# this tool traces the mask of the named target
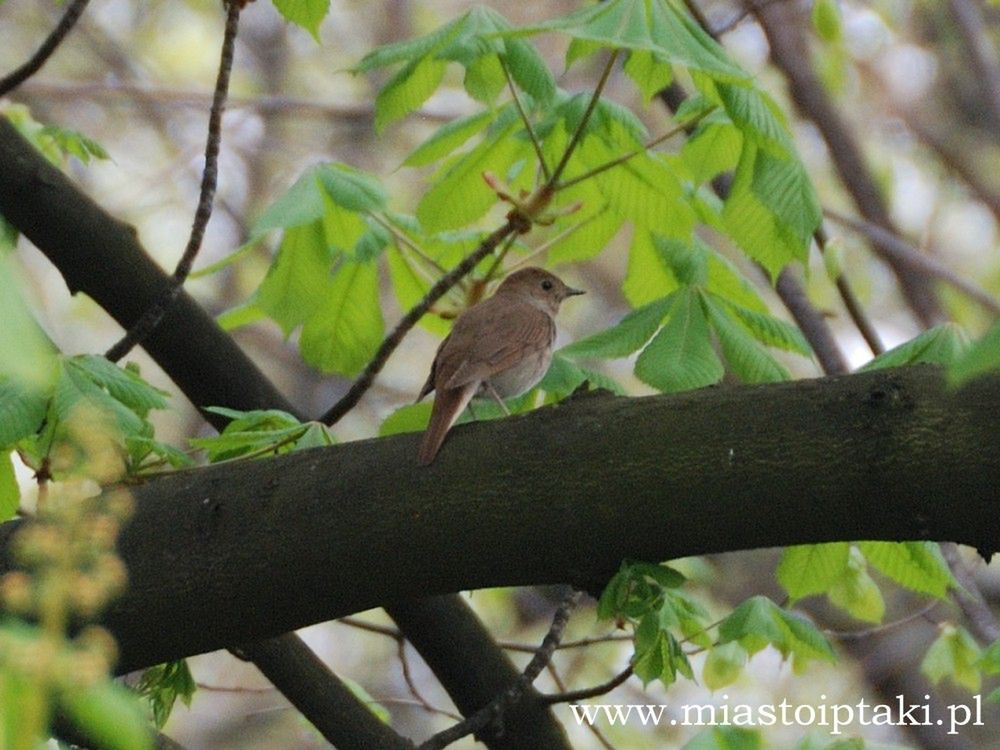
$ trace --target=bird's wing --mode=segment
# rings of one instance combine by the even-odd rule
[[[438,387],[455,388],[474,382],[479,383],[515,365],[529,354],[550,346],[555,335],[555,325],[550,315],[529,303],[514,303],[509,300],[493,297],[467,311],[456,323],[445,346],[441,348],[435,364]]]

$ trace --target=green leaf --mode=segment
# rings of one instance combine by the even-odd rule
[[[647,105],[651,102],[652,98],[669,85],[673,77],[671,68],[667,63],[657,59],[656,55],[649,50],[637,49],[630,52],[623,67],[625,72],[633,81],[643,96],[644,101]]]
[[[730,192],[723,209],[723,220],[730,235],[748,255],[766,268],[773,280],[791,260],[806,261],[812,232],[818,224],[820,217],[817,201],[799,162],[788,157],[783,160],[768,154],[749,141],[745,141]],[[763,193],[767,185],[777,190],[773,196]],[[801,192],[791,190],[795,185]]]
[[[22,298],[20,279],[12,258],[7,255],[0,255],[0,354],[0,382],[8,379],[27,392],[32,391],[45,392],[51,389],[57,370],[57,359],[55,347],[35,320]],[[0,435],[5,431],[0,421]]]
[[[537,102],[545,105],[553,95],[556,84],[537,51],[522,40],[502,38],[498,35],[511,29],[511,25],[496,10],[477,5],[458,18],[423,37],[381,47],[366,55],[354,70],[360,72],[405,62],[404,67],[378,95],[381,100],[391,88],[393,101],[384,106],[376,103],[377,119],[384,123],[404,115],[421,104],[439,85],[446,62],[457,62],[465,68],[464,86],[471,97],[490,104],[504,87],[505,79],[497,56],[505,60],[513,80]]]
[[[329,0],[273,0],[276,7],[286,21],[296,24],[306,30],[319,42],[319,27],[329,10]]]
[[[388,125],[404,117],[417,109],[430,97],[440,84],[444,74],[446,65],[444,61],[428,58],[421,58],[413,61],[398,72],[379,92],[375,101],[375,122],[376,132],[381,132]]]
[[[651,614],[642,619],[635,632],[635,651],[632,662],[635,674],[647,685],[652,681],[658,679],[665,685],[669,685],[675,681],[678,673],[690,678],[693,674],[690,664],[679,643],[672,634],[660,628],[655,615]]]
[[[1000,322],[998,322],[980,339],[971,345],[965,353],[957,356],[948,371],[949,380],[955,384],[964,383],[980,375],[1000,369]]]
[[[718,338],[727,363],[734,374],[746,383],[756,383],[779,382],[790,378],[788,371],[753,340],[743,327],[735,322],[728,314],[726,308],[702,292],[701,297],[709,318]]]
[[[688,237],[694,226],[696,217],[684,195],[684,190],[673,171],[657,156],[644,153],[593,177],[594,181],[610,209],[620,217],[642,227],[664,235],[679,237]],[[613,161],[619,153],[595,138],[584,139],[577,157],[591,168]]]
[[[839,42],[842,36],[842,24],[840,8],[837,0],[814,0],[811,17],[812,25],[819,37],[829,43]]]
[[[533,34],[541,32],[558,31],[568,34],[572,39],[589,41],[605,47],[654,52],[660,59],[695,70],[700,70],[720,80],[746,81],[747,76],[704,31],[683,11],[677,8],[668,0],[609,0],[530,27],[517,29],[515,34]]]
[[[519,125],[515,121],[497,134],[491,134],[475,147],[452,163],[436,180],[417,206],[417,218],[425,229],[432,232],[466,226],[482,216],[497,200],[496,196],[483,180],[481,175],[488,170],[503,175],[520,154],[526,153],[527,145],[512,136]]]
[[[642,348],[659,328],[674,300],[674,295],[668,295],[635,310],[627,315],[617,324],[605,330],[579,340],[559,350],[564,356],[575,359],[592,358],[615,358],[624,357]]]
[[[556,94],[555,80],[548,66],[533,46],[519,39],[506,39],[504,43],[506,50],[504,58],[514,80],[519,87],[528,94],[537,105],[545,107],[553,100]]]
[[[777,569],[777,580],[789,595],[793,602],[808,596],[825,592],[839,578],[843,576],[847,568],[850,549],[850,545],[844,541],[834,543],[802,545],[786,547]]]
[[[778,607],[766,597],[755,596],[738,606],[719,626],[720,643],[739,642],[750,654],[754,654],[769,643],[786,658],[793,657],[793,667],[799,668],[808,660],[818,659],[833,662],[836,658],[832,648],[829,643],[811,623]]]
[[[585,382],[589,383],[592,388],[600,388],[624,396],[624,391],[620,385],[611,378],[601,373],[579,366],[562,355],[561,351],[556,351],[549,368],[539,384],[539,388],[547,393],[546,403],[551,403],[562,399],[570,395]]]
[[[942,556],[938,544],[933,542],[891,542],[868,541],[857,544],[859,548],[871,565],[900,585],[911,590],[939,598],[945,598],[949,588],[956,585],[947,563]]]
[[[979,659],[977,660],[976,665],[985,675],[993,675],[1000,674],[1000,638],[984,649]]]
[[[686,287],[675,294],[667,322],[636,360],[635,373],[640,380],[665,392],[681,391],[717,383],[723,377],[724,369],[711,344],[708,326],[697,291]]]
[[[267,208],[251,229],[249,245],[273,229],[287,229],[313,223],[323,217],[326,208],[318,178],[322,165],[316,164],[304,171],[291,187]]]
[[[650,303],[675,291],[680,285],[672,270],[665,261],[663,255],[654,244],[653,235],[646,231],[636,228],[633,232],[633,238],[629,253],[628,266],[622,288],[625,297],[633,307],[637,308]]]
[[[20,492],[13,466],[11,454],[7,453],[0,457],[0,524],[15,517],[20,502]]]
[[[879,355],[858,370],[867,371],[921,363],[950,365],[969,349],[968,339],[963,329],[954,323],[946,323],[927,330],[910,340]]]
[[[137,692],[148,701],[156,727],[162,729],[170,715],[178,698],[189,707],[196,688],[196,684],[190,672],[186,661],[182,659],[150,667],[143,672],[136,687]]]
[[[698,87],[707,97],[721,103],[730,120],[742,133],[745,139],[756,143],[778,158],[786,158],[794,157],[794,150],[782,111],[767,93],[755,87],[722,83]],[[696,77],[694,81],[698,83],[702,80]]]
[[[480,131],[494,119],[494,113],[490,111],[484,111],[465,117],[454,120],[442,126],[428,139],[410,153],[403,162],[404,166],[417,167],[429,164],[453,153],[474,135]]]
[[[50,138],[64,154],[75,156],[84,164],[89,164],[92,157],[101,160],[108,160],[110,156],[101,144],[77,131],[54,125],[45,125],[37,133],[38,138]]]
[[[223,312],[217,316],[216,321],[223,330],[229,331],[258,322],[268,317],[267,313],[257,304],[255,300],[251,300]]]
[[[221,435],[199,438],[190,438],[189,443],[194,447],[205,451],[210,462],[227,460],[251,453],[267,453],[269,448],[273,448],[273,454],[289,452],[293,444],[305,434],[307,428],[304,424],[279,430],[265,431],[227,431]]]
[[[723,302],[726,309],[748,329],[758,341],[774,347],[808,356],[812,354],[811,347],[797,326],[763,312],[753,310],[728,301]]]
[[[43,391],[24,386],[12,379],[0,376],[0,448],[10,447],[19,440],[35,432],[41,427],[46,412],[49,395]]]
[[[881,623],[885,612],[885,603],[879,587],[868,574],[865,558],[857,547],[852,546],[847,565],[842,576],[831,584],[827,593],[830,602],[860,620],[873,623]]]
[[[255,305],[280,325],[286,338],[297,327],[314,316],[318,308],[329,296],[333,282],[330,278],[330,269],[334,255],[327,241],[323,226],[319,221],[307,225],[293,227],[286,230],[277,254],[257,293]]]
[[[710,649],[703,665],[702,676],[705,686],[713,691],[720,689],[733,683],[741,675],[749,659],[746,650],[736,641],[720,645]]]
[[[145,382],[134,368],[128,367],[122,368],[103,357],[94,355],[77,355],[66,360],[66,364],[77,369],[95,384],[104,389],[114,398],[141,416],[145,416],[151,409],[166,409],[168,393]]]
[[[700,185],[720,174],[734,169],[738,163],[742,148],[743,138],[741,132],[729,122],[714,122],[711,115],[707,120],[702,122],[691,137],[686,140],[680,152],[684,164],[690,172],[692,182],[696,185]]]
[[[378,179],[362,171],[344,164],[331,162],[319,165],[316,173],[320,184],[335,204],[349,211],[360,212],[372,212],[382,210],[386,207],[387,195]]]
[[[428,426],[432,405],[431,400],[419,403],[409,404],[401,407],[390,414],[382,423],[379,428],[379,436],[383,437],[402,433],[423,431]]]
[[[415,264],[400,250],[392,248],[387,255],[390,278],[392,287],[401,309],[409,310],[416,306],[424,297],[431,286],[432,282],[415,270]],[[421,317],[419,324],[423,327],[435,334],[442,337],[447,335],[451,327],[450,323],[431,311]]]
[[[74,725],[98,746],[110,750],[153,750],[153,735],[146,721],[136,696],[122,686],[110,681],[103,681],[89,687],[66,691],[58,695],[59,704]]]
[[[606,249],[623,225],[623,219],[609,210],[603,203],[596,212],[586,216],[571,217],[573,230],[561,239],[547,245],[547,263],[552,266],[592,259]],[[561,231],[567,228],[561,223],[556,224]]]
[[[377,269],[374,263],[345,261],[339,267],[324,300],[303,327],[300,339],[300,348],[305,361],[325,373],[335,372],[347,376],[357,375],[371,358],[383,338],[384,327],[379,298]]]
[[[942,628],[938,637],[929,648],[921,664],[921,672],[935,685],[945,679],[949,679],[959,686],[964,687],[972,693],[978,693],[981,687],[981,673],[977,665],[981,655],[981,650],[973,637],[963,628],[946,623]]]

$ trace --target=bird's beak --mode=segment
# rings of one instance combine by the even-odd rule
[[[585,291],[567,287],[565,293],[565,297],[580,295],[587,293]]]

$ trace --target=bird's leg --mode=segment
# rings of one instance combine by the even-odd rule
[[[511,413],[503,400],[499,395],[491,382],[485,380],[484,386],[496,401],[506,416],[511,416]]]

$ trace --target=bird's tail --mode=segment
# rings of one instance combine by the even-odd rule
[[[473,383],[456,388],[439,388],[433,404],[429,425],[424,434],[418,456],[418,464],[427,465],[433,462],[449,430],[465,408],[475,393],[478,383]]]

